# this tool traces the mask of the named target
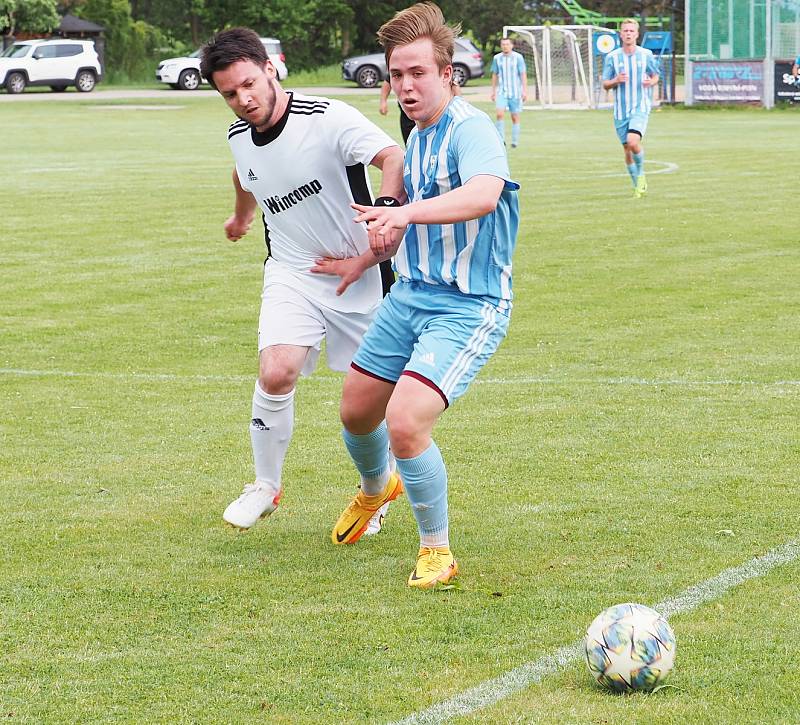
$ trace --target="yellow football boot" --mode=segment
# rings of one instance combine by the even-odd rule
[[[458,566],[449,548],[445,547],[438,548],[426,547],[421,547],[418,554],[417,563],[408,580],[408,586],[426,589],[434,588],[439,583],[445,584],[454,578],[458,572]]]
[[[395,499],[402,493],[403,487],[399,476],[396,472],[391,474],[389,480],[382,493],[374,496],[368,496],[359,491],[352,501],[339,517],[331,533],[332,544],[348,544],[355,543],[366,531],[373,517],[379,509],[387,503]]]

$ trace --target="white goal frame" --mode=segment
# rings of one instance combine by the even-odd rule
[[[530,46],[538,100],[543,109],[567,105],[577,105],[586,108],[597,108],[602,92],[599,75],[600,69],[595,67],[594,33],[607,33],[616,34],[615,30],[591,25],[539,25],[537,26],[503,26],[503,37],[509,37],[511,33],[518,35]],[[562,93],[554,92],[554,87],[558,89],[558,84],[554,84],[553,34],[557,36],[558,42],[569,49],[572,77],[570,87],[570,98],[566,102],[561,99]],[[564,71],[564,59],[557,70]]]

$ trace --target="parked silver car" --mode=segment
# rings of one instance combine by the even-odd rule
[[[342,64],[342,75],[345,80],[354,81],[360,86],[366,88],[376,87],[387,75],[384,52],[379,52],[371,54],[346,58]],[[471,78],[478,78],[484,75],[484,65],[482,55],[475,46],[468,38],[461,37],[456,39],[453,63],[453,76],[456,84],[463,87]]]

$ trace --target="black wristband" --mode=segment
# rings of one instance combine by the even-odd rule
[[[398,199],[390,196],[381,196],[374,200],[373,206],[392,207],[397,207],[402,206]]]

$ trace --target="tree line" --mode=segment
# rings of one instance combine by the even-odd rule
[[[193,51],[219,29],[239,25],[251,27],[262,35],[280,39],[292,70],[310,69],[339,62],[348,55],[377,50],[375,35],[378,28],[397,11],[412,4],[411,0],[0,0],[0,27],[5,35],[41,35],[55,30],[62,14],[69,13],[106,27],[106,67],[111,78],[136,80],[152,78],[154,62],[170,55],[183,55]],[[540,24],[545,18],[564,23],[567,19],[557,0],[440,0],[439,4],[448,19],[461,23],[463,29],[487,55],[495,52],[504,25]],[[668,14],[678,0],[603,0],[584,4],[609,15]]]

